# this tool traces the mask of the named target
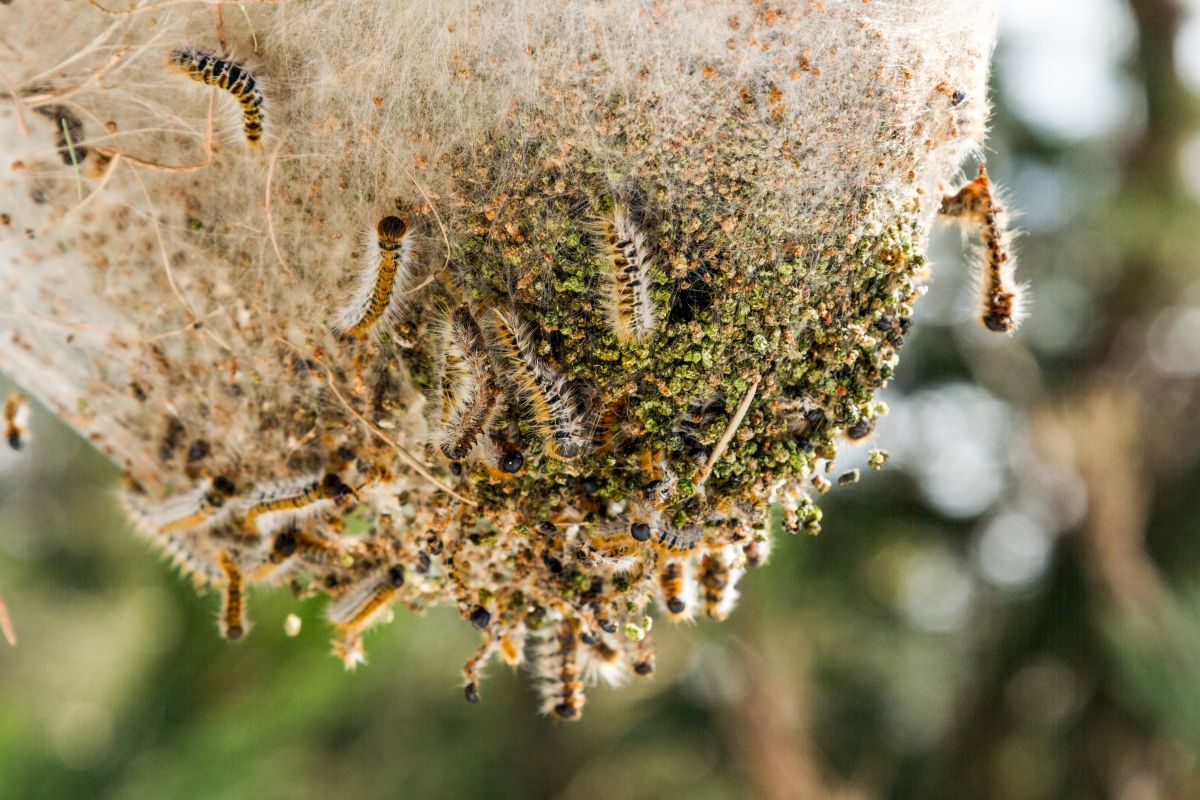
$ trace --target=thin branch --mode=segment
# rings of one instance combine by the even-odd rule
[[[278,262],[290,278],[294,278],[295,274],[281,253],[276,237],[271,209],[272,205],[272,183],[278,156],[286,138],[286,133],[282,133],[271,154],[267,170],[264,208],[267,224],[268,235],[275,255]]]
[[[373,434],[396,451],[407,464],[417,473],[454,498],[470,506],[477,507],[478,503],[463,496],[435,476],[407,449],[389,437],[380,429],[356,411],[336,386],[331,368],[321,359],[313,358],[325,371],[327,384],[338,400],[346,410],[350,414]],[[277,341],[307,358],[312,357],[290,342],[277,336]]]
[[[240,3],[240,0],[169,0],[145,6],[137,6],[123,10],[115,10],[107,8],[99,3],[98,0],[87,0],[90,5],[107,15],[115,17],[126,17],[149,11],[154,11],[195,2],[201,2],[216,6],[235,3]],[[254,0],[258,2],[268,4],[277,4],[286,0]]]
[[[103,191],[115,172],[123,157],[120,153],[113,155],[95,188],[84,198],[57,218],[46,223],[37,228],[35,232],[40,233],[60,223],[73,213],[83,208]]]
[[[24,116],[24,108],[27,102],[22,99],[14,86],[4,74],[0,72],[0,81],[8,88],[10,96],[14,106],[15,115],[19,131],[22,137],[29,137],[29,131]]]
[[[206,126],[206,132],[203,146],[205,154],[204,161],[196,164],[186,165],[168,165],[137,157],[114,149],[93,145],[94,149],[103,155],[111,158],[122,157],[134,165],[171,173],[187,173],[201,170],[210,166],[214,155],[213,142],[213,125],[215,105],[217,90],[213,88],[210,98]]]
[[[77,199],[83,201],[83,186],[75,145],[71,135],[69,126],[65,118],[60,118],[60,125],[63,136],[67,146],[67,151],[76,177]]]
[[[146,338],[142,339],[142,343],[147,344],[184,333],[195,330],[202,326],[203,321],[220,314],[225,313],[225,307],[219,307],[206,314],[202,317],[182,327]]]
[[[133,174],[139,185],[148,207],[148,214],[156,236],[164,269],[170,288],[190,318],[193,328],[203,317],[197,314],[187,301],[176,284],[169,258],[158,220],[155,206],[137,169],[132,169]],[[233,352],[232,348],[213,332],[201,326],[200,332],[228,352]]]
[[[218,2],[212,5],[215,14],[216,30],[218,43],[222,51],[227,50],[227,44],[225,34],[225,30],[222,7]]]
[[[30,107],[36,107],[52,103],[59,103],[85,90],[98,81],[106,74],[119,64],[131,47],[126,46],[113,54],[108,61],[95,71],[84,81],[80,84],[62,89],[28,96],[24,98],[24,102]]]
[[[719,460],[724,454],[741,423],[748,409],[756,394],[761,377],[755,377],[739,404],[725,431],[710,455],[708,460],[695,481],[696,489],[702,488]]]

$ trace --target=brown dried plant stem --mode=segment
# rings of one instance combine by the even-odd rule
[[[454,498],[472,507],[477,507],[478,503],[461,495],[430,472],[411,452],[388,436],[376,426],[360,414],[349,402],[336,386],[333,373],[327,364],[318,358],[313,358],[326,372],[326,382],[332,392],[348,413],[378,438],[397,452],[403,461],[417,473]],[[300,348],[285,339],[275,337],[277,341],[296,352],[309,358]]]
[[[755,396],[762,376],[756,376],[751,382],[728,425],[725,431],[710,455],[706,463],[697,477],[695,482],[696,488],[702,488],[719,460],[723,456],[738,428],[741,424]]]
[[[169,0],[144,6],[137,6],[122,10],[113,10],[102,5],[96,0],[87,0],[90,5],[105,14],[114,17],[123,17],[132,16],[146,12],[163,10],[171,7],[194,3],[202,3],[214,6],[229,4],[240,4],[247,0]],[[265,4],[279,4],[285,0],[249,0]]]

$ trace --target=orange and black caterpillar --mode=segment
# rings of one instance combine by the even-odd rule
[[[243,517],[243,525],[248,534],[268,533],[260,523],[267,515],[288,514],[292,519],[310,515],[335,504],[341,504],[354,494],[354,490],[348,486],[335,473],[329,473],[318,479],[311,479],[299,484],[286,484],[278,487],[270,486],[261,489],[253,498]]]
[[[580,652],[579,623],[574,619],[563,619],[551,639],[541,648],[542,652],[537,662],[537,668],[541,682],[539,689],[542,696],[542,713],[554,713],[559,719],[570,720],[579,718],[586,700],[579,661]]]
[[[514,310],[493,309],[500,350],[504,353],[512,371],[512,379],[531,409],[536,429],[542,438],[545,452],[553,458],[564,461],[569,461],[579,456],[587,443],[574,399],[565,379],[538,355],[528,328]]]
[[[245,587],[242,573],[238,565],[228,553],[221,553],[219,561],[221,570],[224,574],[224,580],[222,607],[220,618],[220,627],[223,638],[233,641],[241,639],[246,630],[244,593]]]
[[[242,108],[244,131],[247,141],[252,145],[257,145],[263,138],[264,96],[258,82],[244,65],[230,59],[221,58],[211,52],[195,49],[175,49],[170,56],[170,63],[181,70],[194,80],[228,91],[237,99]]]
[[[4,403],[3,413],[5,432],[5,439],[10,447],[14,450],[21,450],[27,438],[26,431],[28,424],[29,408],[27,398],[20,393],[12,392]]]
[[[500,389],[487,349],[482,330],[466,305],[461,305],[451,314],[448,326],[450,354],[460,366],[461,378],[459,385],[449,395],[451,402],[444,420],[440,444],[443,454],[450,460],[462,460],[473,450],[495,413]]]
[[[606,299],[610,325],[620,342],[627,343],[640,341],[649,334],[656,322],[655,308],[650,297],[652,262],[647,241],[625,208],[617,204],[611,212],[593,222],[593,232],[602,247],[609,286],[609,295]]]
[[[940,210],[942,215],[979,230],[981,242],[980,265],[982,270],[979,281],[982,298],[981,323],[993,332],[1007,333],[1015,330],[1023,314],[1023,287],[1014,281],[1014,263],[1007,245],[1009,234],[1003,219],[1003,209],[996,203],[985,164],[980,163],[977,178],[963,186],[955,195],[944,197]]]
[[[377,224],[375,233],[364,255],[358,286],[354,295],[341,310],[339,319],[334,329],[337,334],[348,339],[365,338],[377,324],[391,320],[402,310],[402,290],[409,279],[414,252],[411,233],[405,220],[392,214],[382,218]]]

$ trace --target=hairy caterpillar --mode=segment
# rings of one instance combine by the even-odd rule
[[[347,537],[335,537],[331,539],[324,536],[303,532],[293,528],[289,528],[276,535],[272,543],[271,560],[281,564],[290,558],[294,557],[310,565],[321,566],[336,566],[353,558],[353,553],[348,545],[355,542]]]
[[[1014,281],[1015,266],[1005,243],[1009,235],[1003,220],[1003,209],[995,202],[985,164],[980,163],[978,177],[961,188],[955,195],[944,197],[940,211],[942,215],[977,229],[981,238],[980,273],[979,281],[982,298],[981,323],[993,332],[1013,332],[1023,316],[1024,305],[1023,286]]]
[[[736,603],[738,595],[735,584],[741,576],[743,570],[731,566],[729,558],[723,549],[707,552],[701,561],[698,580],[703,592],[703,602],[705,614],[711,618],[722,620],[726,618]]]
[[[692,551],[698,546],[703,536],[703,529],[698,526],[691,525],[683,527],[678,527],[669,524],[661,526],[656,532],[655,543],[657,550],[671,554],[684,554]]]
[[[311,478],[299,483],[292,482],[279,485],[270,485],[257,491],[243,517],[243,526],[247,532],[263,534],[270,532],[272,525],[263,521],[268,518],[283,517],[293,520],[319,513],[353,495],[353,490],[334,473],[329,473],[319,479]]]
[[[359,542],[343,537],[335,536],[331,539],[325,536],[301,531],[294,524],[279,532],[270,541],[269,550],[262,554],[262,560],[250,575],[254,582],[264,581],[277,584],[295,574],[315,567],[325,569],[350,566],[354,561],[355,553],[352,548]]]
[[[648,541],[651,535],[650,526],[645,523],[635,523],[630,526],[625,526],[615,529],[602,529],[589,537],[588,544],[595,553],[609,563],[611,567],[617,571],[626,571],[634,565],[634,559],[641,550],[642,543]]]
[[[656,322],[653,304],[649,294],[652,262],[644,235],[638,229],[623,206],[617,204],[610,213],[595,221],[593,231],[602,248],[609,291],[605,304],[611,326],[619,341],[627,343],[640,341],[652,330]]]
[[[471,703],[476,703],[480,701],[479,688],[483,670],[498,648],[498,639],[494,636],[489,636],[479,647],[473,655],[464,665],[462,672],[464,679],[464,694],[467,701]]]
[[[194,531],[169,534],[156,538],[155,542],[162,550],[172,565],[192,581],[193,586],[198,589],[220,581],[222,572],[211,550],[211,540],[197,536]]]
[[[229,510],[228,501],[236,494],[236,485],[226,476],[219,476],[203,483],[196,491],[177,499],[169,500],[147,516],[156,535],[166,535],[179,532],[204,530],[221,521]]]
[[[618,686],[624,683],[627,673],[627,669],[623,651],[609,642],[605,634],[598,634],[592,639],[591,643],[581,650],[581,670],[584,682],[594,685],[601,682],[611,686]]]
[[[389,605],[405,582],[405,571],[402,565],[395,565],[387,570],[382,576],[374,576],[346,589],[327,609],[327,617],[338,628],[351,634],[355,634],[378,619],[384,610]]]
[[[221,553],[219,564],[224,577],[223,595],[220,622],[221,636],[232,641],[240,640],[246,630],[244,619],[244,583],[242,573],[238,565],[228,553]]]
[[[582,425],[578,418],[574,401],[566,385],[566,381],[538,356],[531,338],[524,324],[513,311],[494,309],[501,348],[507,357],[515,373],[515,382],[523,392],[532,410],[537,429],[548,455],[559,460],[573,460],[584,450],[585,440],[581,433]]]
[[[458,382],[447,394],[452,397],[440,434],[439,448],[447,458],[454,461],[462,460],[473,450],[495,414],[499,393],[498,382],[488,354],[482,331],[467,305],[461,305],[451,315],[448,326],[450,353],[458,359]]]
[[[649,479],[643,486],[643,497],[645,501],[655,508],[660,509],[666,505],[674,493],[677,483],[677,479],[674,472],[670,467],[661,449],[649,448],[644,448],[640,455],[641,473]]]
[[[357,290],[342,309],[333,331],[344,338],[365,338],[374,327],[395,317],[403,306],[402,292],[409,279],[415,254],[412,235],[405,220],[390,214],[380,220],[364,254]]]
[[[244,135],[251,145],[258,145],[263,136],[264,96],[257,80],[243,64],[229,59],[221,58],[211,52],[197,49],[176,49],[171,52],[170,64],[178,68],[192,79],[227,91],[237,99],[242,109]]]
[[[696,586],[691,576],[688,561],[671,557],[659,573],[659,586],[664,604],[672,619],[676,620],[687,619],[691,617]]]
[[[5,431],[5,440],[10,448],[14,450],[21,450],[28,440],[27,429],[28,425],[29,409],[28,399],[23,395],[17,392],[13,392],[6,399],[3,412]]]
[[[534,655],[539,681],[539,692],[542,698],[542,713],[553,713],[562,720],[578,719],[586,702],[580,671],[580,642],[578,634],[579,622],[573,619],[564,619],[559,624],[549,640],[544,640],[537,645]]]

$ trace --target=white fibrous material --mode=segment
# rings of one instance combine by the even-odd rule
[[[364,660],[363,632],[401,607],[454,604],[483,638],[464,672],[470,701],[490,658],[528,665],[549,713],[578,718],[586,683],[649,675],[655,666],[645,618],[725,617],[738,596],[737,579],[770,551],[769,503],[783,500],[785,531],[817,530],[820,513],[803,488],[835,459],[839,440],[867,435],[920,292],[925,237],[951,181],[983,137],[995,3],[972,0],[816,0],[772,5],[750,0],[464,0],[263,2],[16,0],[0,7],[0,367],[121,466],[124,502],[140,531],[197,583],[225,589],[222,629],[233,639],[250,630],[244,600],[267,584],[330,595],[336,652],[350,667]]]

